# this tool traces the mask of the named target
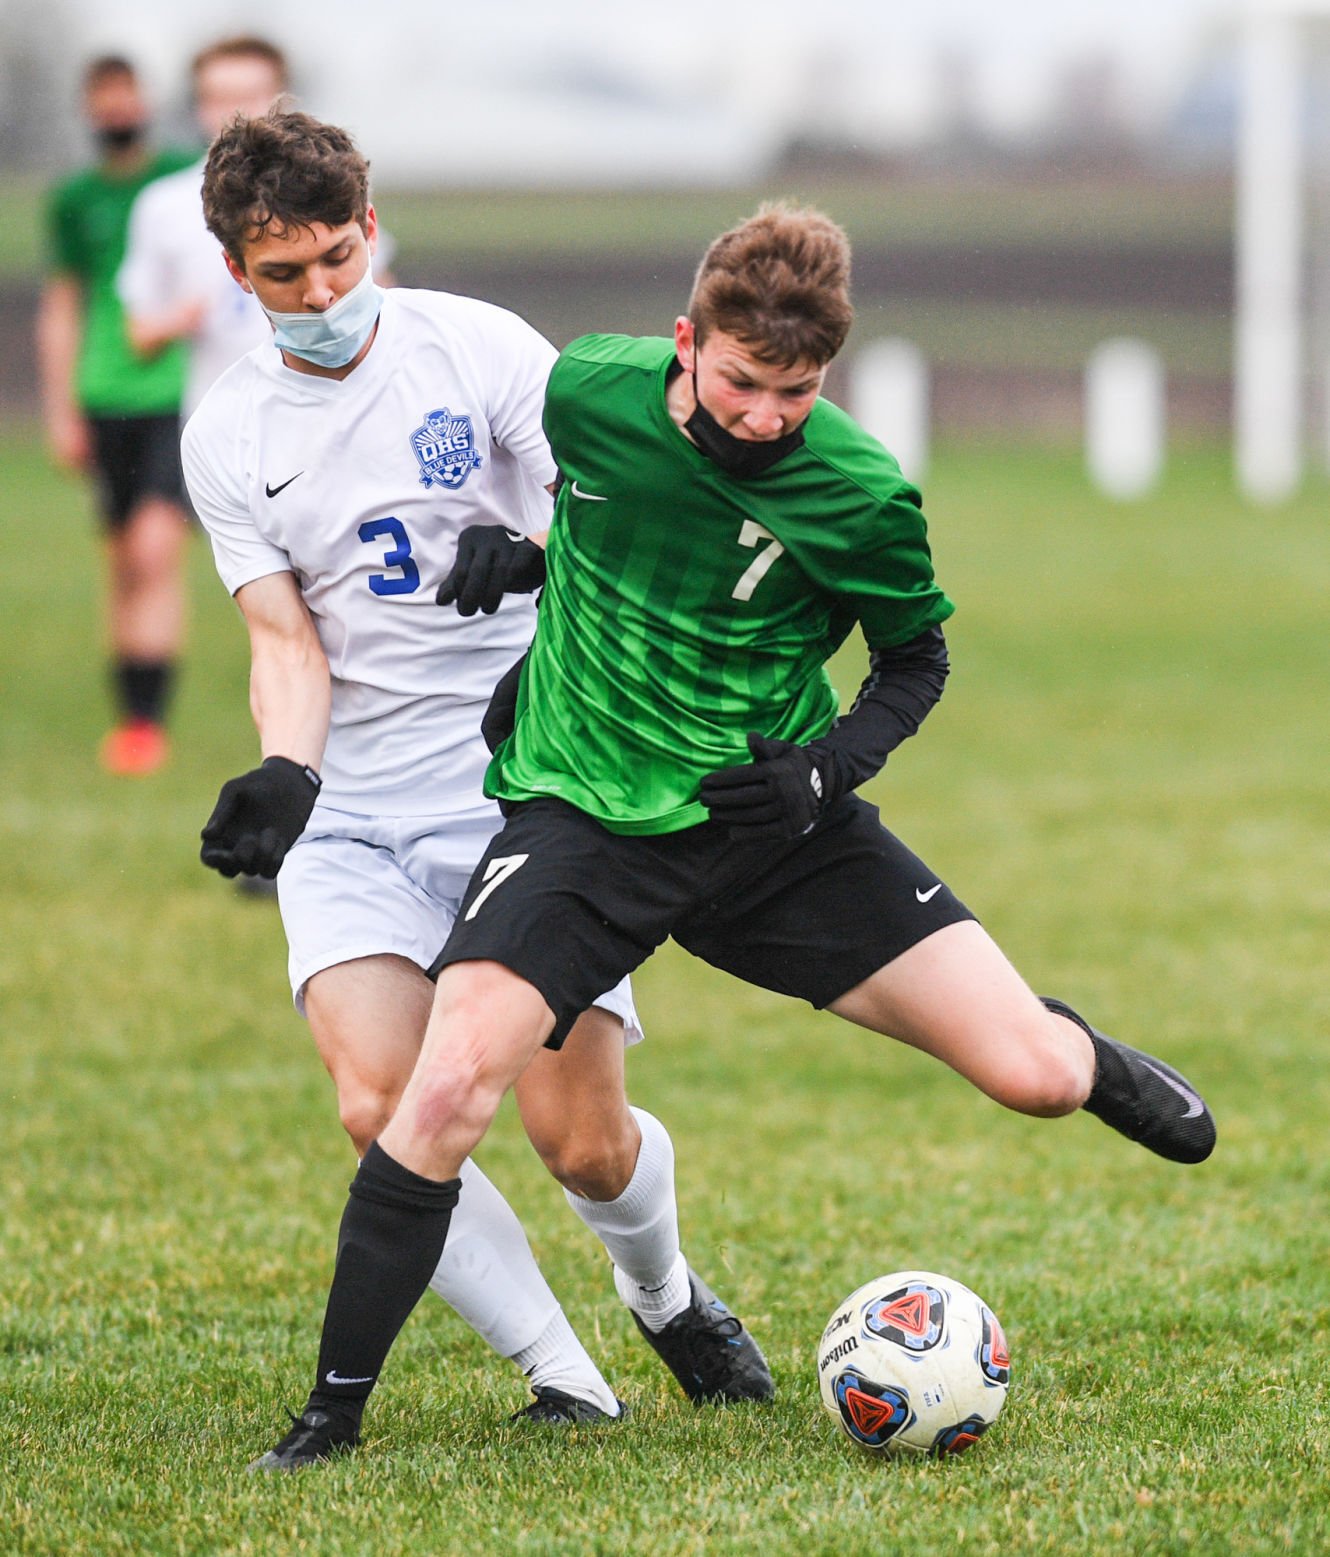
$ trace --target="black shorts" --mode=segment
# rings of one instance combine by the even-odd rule
[[[562,800],[544,799],[514,805],[471,878],[452,932],[430,972],[463,960],[495,960],[537,987],[557,1018],[549,1046],[557,1049],[579,1015],[671,935],[684,949],[746,981],[824,1007],[939,928],[975,917],[935,875],[880,823],[876,808],[852,795],[834,804],[809,833],[787,844],[735,844],[712,822],[663,836],[620,836]]]
[[[180,418],[175,414],[136,416],[89,416],[88,421],[92,436],[98,488],[104,521],[110,530],[122,529],[136,507],[145,499],[153,496],[177,504],[187,514],[189,510],[180,454]]]

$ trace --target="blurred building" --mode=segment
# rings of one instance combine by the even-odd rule
[[[1029,0],[1005,9],[968,0],[935,0],[926,8],[883,7],[875,0],[820,0],[814,14],[802,0],[677,0],[668,8],[624,6],[619,0],[571,0],[556,8],[531,0],[490,0],[482,15],[460,17],[423,0],[384,0],[370,12],[357,0],[131,0],[0,0],[0,143],[7,166],[55,167],[74,155],[67,107],[81,62],[98,50],[125,51],[141,63],[164,104],[183,122],[184,64],[200,44],[222,34],[251,30],[274,37],[297,64],[297,94],[307,108],[351,125],[370,148],[380,180],[400,185],[717,185],[751,180],[792,142],[833,146],[868,157],[948,146],[1017,155],[1046,138],[1074,134],[1087,150],[1108,141],[1160,143],[1179,131],[1193,156],[1206,137],[1222,142],[1227,99],[1188,82],[1206,63],[1207,29],[1231,0],[1079,0]]]

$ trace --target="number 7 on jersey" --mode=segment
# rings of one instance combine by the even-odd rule
[[[785,547],[765,527],[751,520],[744,520],[738,538],[739,545],[750,548],[756,547],[759,541],[765,540],[771,543],[759,551],[738,581],[732,592],[732,599],[746,601],[751,598],[757,585],[775,562],[784,553]]]

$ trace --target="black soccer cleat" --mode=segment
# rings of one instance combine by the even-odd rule
[[[359,1433],[356,1424],[309,1406],[301,1416],[291,1415],[292,1428],[276,1446],[250,1463],[247,1468],[249,1472],[289,1472],[355,1448],[359,1441]]]
[[[620,1400],[618,1414],[613,1416],[592,1402],[571,1395],[556,1388],[543,1386],[533,1388],[535,1398],[526,1406],[511,1415],[510,1421],[544,1425],[565,1425],[587,1423],[613,1423],[622,1421],[627,1414],[627,1407]]]
[[[1208,1107],[1188,1081],[1177,1070],[1094,1029],[1072,1009],[1056,999],[1040,997],[1048,1009],[1077,1023],[1089,1036],[1095,1049],[1096,1069],[1090,1095],[1082,1107],[1114,1129],[1166,1159],[1187,1164],[1200,1163],[1210,1156],[1216,1143],[1216,1126]]]
[[[634,1311],[633,1318],[638,1328],[672,1372],[687,1396],[695,1403],[770,1399],[775,1392],[771,1374],[760,1348],[737,1317],[715,1295],[690,1267],[688,1271],[691,1296],[689,1307],[656,1332],[650,1329]]]

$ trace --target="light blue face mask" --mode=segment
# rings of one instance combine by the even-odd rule
[[[285,313],[263,308],[275,328],[275,345],[303,360],[322,367],[335,368],[348,364],[364,346],[379,316],[383,292],[374,282],[371,268],[368,264],[364,276],[352,289],[321,313],[305,312]]]

